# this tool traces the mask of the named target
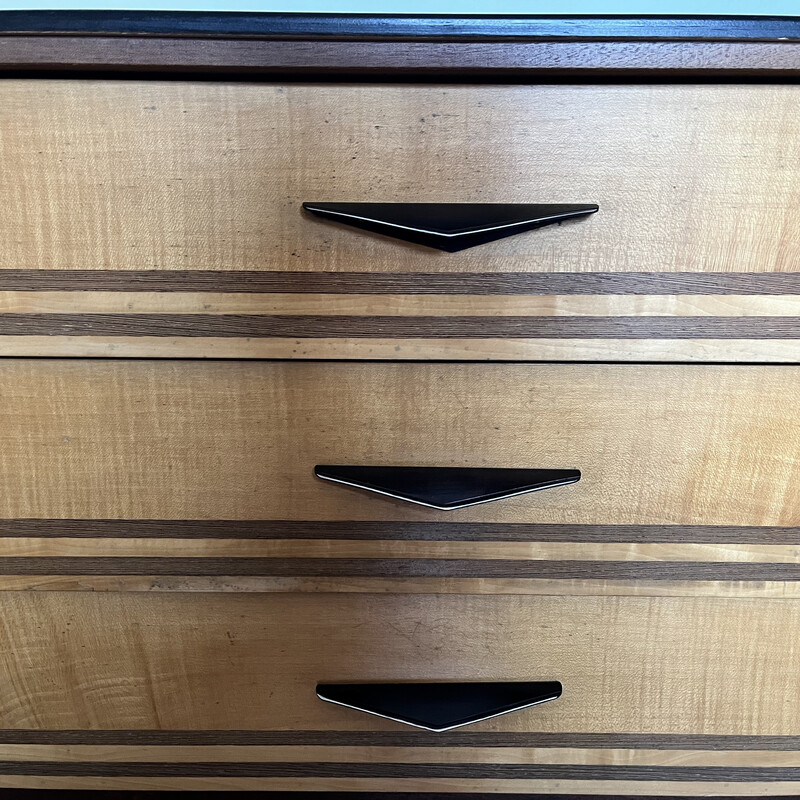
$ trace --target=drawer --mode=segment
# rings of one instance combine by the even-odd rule
[[[800,154],[800,138],[793,123],[800,109],[800,89],[789,85],[429,85],[277,84],[204,82],[4,80],[0,86],[4,118],[0,202],[7,209],[0,251],[0,267],[7,269],[415,272],[598,272],[776,271],[793,269],[800,257],[800,201],[791,169]],[[302,215],[302,202],[323,202],[598,203],[601,211],[590,218],[521,235],[450,255]]]
[[[7,592],[0,595],[4,619],[2,728],[95,729],[411,730],[403,725],[320,701],[314,692],[318,682],[429,681],[561,681],[564,695],[552,702],[469,726],[463,731],[782,735],[800,735],[800,687],[790,655],[800,620],[800,604],[794,602],[690,598],[634,598],[418,596],[194,595],[171,595]],[[21,668],[28,673],[23,685],[14,678]],[[24,666],[13,654],[26,654]]]
[[[6,518],[97,518],[364,521],[403,520],[510,523],[664,525],[791,525],[800,523],[796,457],[800,444],[800,418],[793,399],[800,389],[800,369],[789,367],[390,364],[15,360],[0,362],[3,424],[0,428],[0,509]],[[313,468],[319,465],[581,469],[580,483],[453,511],[430,509],[316,479]]]
[[[380,596],[68,594],[8,592],[0,594],[4,632],[0,662],[3,774],[149,779],[160,786],[202,776],[235,789],[237,780],[271,788],[382,788],[406,784],[415,790],[554,786],[555,780],[699,780],[708,791],[715,781],[797,780],[800,690],[792,657],[800,612],[797,602],[675,598],[578,598],[572,597]],[[318,681],[388,681],[561,680],[565,691],[558,700],[447,733],[431,734],[316,699]]]
[[[800,146],[794,127],[800,88],[788,85],[627,85],[474,86],[2,80],[0,94],[4,114],[0,190],[8,233],[0,242],[0,356],[340,359],[797,362],[800,280],[791,271],[800,257],[800,204],[791,169]],[[600,212],[451,254],[314,217],[301,209],[304,202],[598,203]]]
[[[582,365],[304,364],[212,362],[15,360],[0,363],[2,399],[0,506],[5,517],[326,520],[473,520],[570,524],[793,525],[800,520],[796,459],[800,443],[800,419],[792,399],[800,387],[800,370],[792,367]],[[580,483],[455,511],[431,510],[316,479],[313,470],[319,464],[438,467],[577,468],[584,473]]]
[[[264,590],[549,592],[749,594],[794,596],[799,543],[796,451],[800,448],[800,423],[794,399],[800,388],[800,370],[792,367],[574,365],[505,365],[15,360],[0,363],[0,577],[3,587],[179,589],[241,587]],[[454,510],[440,510],[315,478],[315,465],[451,468],[580,469],[580,482]]]

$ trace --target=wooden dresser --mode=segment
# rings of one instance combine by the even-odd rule
[[[2,12],[0,33],[0,788],[350,792],[355,796],[770,796],[800,792],[800,19],[391,18],[299,15]],[[393,721],[389,699],[341,700],[344,683],[373,696],[378,683],[403,684],[410,708],[427,685],[427,712],[446,715],[451,692],[535,685],[559,698],[494,717],[501,706],[484,703],[477,723],[437,733]],[[495,239],[456,252],[471,236]]]

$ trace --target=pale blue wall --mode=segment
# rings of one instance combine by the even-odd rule
[[[0,0],[0,10],[23,9],[134,9],[325,12],[371,13],[532,14],[731,14],[754,15],[800,15],[800,0],[667,0],[560,0],[556,2],[541,0],[385,0],[378,2],[374,0],[126,0],[122,3],[110,0]]]

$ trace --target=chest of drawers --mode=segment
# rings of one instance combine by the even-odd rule
[[[800,683],[796,659],[799,620],[800,246],[798,22],[790,19],[483,19],[2,12],[0,21],[0,512],[0,785],[4,788],[352,793],[356,796],[786,796],[800,793]],[[445,204],[583,204],[596,212],[451,253],[412,242],[437,224]],[[460,683],[460,710],[481,706],[476,724],[438,733],[400,724],[434,719]],[[489,503],[473,483],[508,469],[560,471],[553,487],[509,478]],[[487,687],[555,684],[548,704],[475,700]],[[469,212],[483,229],[513,225],[524,211],[485,205]],[[338,218],[312,214],[320,203],[394,203],[390,209],[340,207]],[[409,709],[378,695],[385,684],[404,684]],[[364,230],[364,214],[401,223],[392,230]],[[445,487],[460,509],[433,508]],[[409,489],[407,467],[423,469]]]

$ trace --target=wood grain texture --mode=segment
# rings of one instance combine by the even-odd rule
[[[651,272],[601,273],[562,272],[542,273],[511,272],[507,273],[453,272],[410,273],[392,272],[324,272],[175,269],[118,270],[88,269],[49,270],[45,269],[0,269],[0,288],[10,293],[70,292],[72,301],[98,296],[97,292],[167,293],[279,294],[436,295],[501,295],[509,297],[517,295],[684,295],[705,296],[709,295],[790,296],[800,294],[800,272],[668,273]],[[735,298],[727,297],[723,300],[734,304]],[[164,298],[161,302],[177,302]],[[249,302],[246,297],[237,302]]]
[[[0,787],[8,788],[44,790],[141,791],[241,791],[283,794],[291,793],[299,798],[330,795],[329,793],[368,793],[381,800],[405,800],[409,793],[424,793],[425,797],[437,800],[449,800],[455,791],[477,800],[490,800],[498,794],[516,800],[545,797],[561,800],[581,800],[596,796],[610,796],[624,800],[645,800],[650,797],[674,798],[679,797],[777,797],[794,798],[800,790],[800,781],[784,781],[762,783],[610,780],[604,781],[530,779],[524,780],[443,779],[409,778],[387,779],[343,778],[233,778],[211,777],[150,778],[138,777],[68,777],[27,776],[0,776]],[[348,796],[340,794],[337,799]]]
[[[457,779],[462,780],[523,781],[527,780],[628,781],[681,781],[747,783],[770,783],[800,781],[799,767],[659,766],[515,764],[441,764],[294,762],[229,762],[203,763],[167,762],[26,762],[0,761],[0,775],[29,775],[34,774],[81,777],[154,777],[297,778]]]
[[[675,545],[698,544],[727,546],[731,549],[779,545],[800,545],[800,528],[776,526],[665,525],[612,525],[422,521],[364,521],[149,519],[0,519],[0,545],[10,547],[9,538],[71,540],[88,538],[92,539],[245,540],[275,540],[288,539],[298,546],[302,540],[327,540],[352,543],[379,540],[386,542],[483,542],[629,544],[633,545],[660,544]]]
[[[207,753],[211,747],[223,747],[227,749],[262,748],[326,748],[352,752],[364,748],[389,752],[389,748],[417,749],[457,748],[467,758],[476,750],[490,748],[495,752],[534,749],[552,754],[561,748],[572,751],[625,750],[637,755],[645,751],[713,752],[717,758],[729,752],[738,754],[742,759],[757,758],[761,754],[787,753],[790,759],[800,748],[800,735],[743,735],[623,733],[570,733],[526,731],[478,731],[470,728],[440,733],[434,733],[406,727],[396,727],[392,730],[254,730],[232,729],[225,730],[105,729],[0,729],[0,743],[5,747],[46,747],[48,753],[60,748],[72,750],[77,747],[129,752],[126,748],[158,747],[174,751],[201,748]]]
[[[155,359],[320,360],[506,362],[561,362],[726,363],[797,364],[800,359],[800,346],[797,339],[530,339],[443,339],[398,339],[377,337],[357,338],[230,338],[210,337],[5,335],[0,338],[0,357],[134,358]]]
[[[571,580],[730,581],[763,582],[800,581],[800,571],[795,563],[654,561],[524,560],[448,558],[312,558],[160,557],[156,556],[136,557],[120,555],[113,557],[66,556],[0,557],[0,574],[6,575],[107,576],[121,575],[188,576],[246,576],[332,578],[490,578]]]
[[[483,680],[561,679],[566,691],[557,702],[483,723],[474,731],[798,735],[798,684],[791,654],[800,610],[798,603],[700,598],[628,598],[419,596],[279,595],[207,595],[201,603],[187,595],[18,593],[2,595],[0,670],[6,689],[0,701],[0,718],[5,728],[75,728],[175,729],[398,730],[392,723],[318,701],[313,690],[318,680]]]
[[[350,747],[332,744],[317,746],[255,746],[251,745],[155,746],[146,744],[118,746],[77,744],[73,745],[36,745],[0,744],[0,761],[8,763],[126,763],[185,764],[301,762],[344,764],[354,763],[433,764],[512,764],[679,767],[735,767],[780,768],[800,766],[800,752],[760,750],[735,751],[558,748],[490,747],[418,747],[374,746]]]
[[[692,769],[708,786],[711,775],[696,768],[729,769],[726,779],[735,783],[746,776],[751,779],[753,767],[772,778],[786,777],[785,768],[798,768],[797,737],[671,736],[457,732],[443,735],[450,745],[441,745],[441,737],[417,731],[324,732],[196,731],[0,731],[0,756],[5,763],[1,781],[14,774],[49,776],[65,773],[96,774],[106,779],[126,774],[124,764],[137,779],[157,771],[165,774],[169,765],[184,765],[186,776],[236,774],[238,766],[241,771],[271,773],[297,765],[312,762],[318,771],[328,764],[331,774],[348,775],[348,765],[392,765],[395,770],[405,768],[416,780],[415,765],[449,765],[460,781],[475,774],[476,765],[512,765],[516,783],[527,764],[540,771],[546,766],[637,767],[648,782],[674,781]],[[45,744],[8,744],[6,740],[50,741]],[[637,744],[636,750],[601,746],[612,744]],[[405,800],[406,795],[380,794],[381,798]],[[613,780],[630,780],[620,770]],[[586,777],[565,770],[569,779]],[[580,796],[571,794],[567,800],[580,800]],[[744,749],[763,744],[765,749]],[[594,788],[594,782],[585,784],[587,790]],[[86,744],[82,741],[115,742]],[[677,749],[682,742],[690,749]],[[164,743],[151,745],[153,739]],[[446,798],[450,795],[426,795]]]
[[[20,292],[0,290],[0,314],[67,315],[91,314],[236,315],[289,315],[347,317],[369,316],[432,317],[631,317],[800,317],[800,297],[792,295],[742,296],[677,295],[601,296],[548,295],[542,296],[493,295],[451,296],[414,294],[404,295],[289,293],[282,294],[242,293],[34,291]]]
[[[124,593],[208,593],[241,594],[332,593],[380,595],[406,594],[505,595],[605,597],[643,597],[738,598],[800,600],[800,582],[780,580],[763,581],[697,580],[650,580],[641,578],[629,580],[544,578],[386,577],[291,577],[224,575],[177,576],[173,575],[34,574],[16,575],[0,574],[0,591]]]
[[[702,339],[773,339],[781,341],[800,339],[800,318],[777,316],[601,316],[421,316],[269,315],[186,313],[182,314],[122,313],[24,313],[0,312],[0,336],[117,337],[263,338],[279,337],[300,339],[331,338],[392,338],[398,340],[434,339],[479,340],[504,339]]]
[[[34,36],[14,35],[0,37],[0,67],[6,74],[43,72],[77,76],[95,73],[104,77],[132,75],[244,77],[249,76],[275,76],[287,79],[341,76],[389,80],[430,79],[455,82],[473,79],[504,81],[558,78],[680,80],[761,78],[776,79],[796,77],[800,62],[796,49],[784,42],[542,42],[533,43],[413,42],[321,42],[313,40],[286,41],[128,36]]]
[[[800,436],[796,405],[800,370],[790,367],[540,365],[306,364],[285,363],[64,361],[39,359],[0,362],[0,515],[5,518],[192,519],[479,522],[573,524],[797,526],[796,459]],[[578,484],[444,514],[317,480],[312,468],[319,463],[579,467],[585,476]]]
[[[151,35],[218,38],[283,39],[317,39],[320,43],[345,40],[392,41],[426,40],[445,41],[635,40],[718,41],[790,41],[800,39],[800,24],[794,17],[736,16],[637,16],[475,15],[414,15],[190,11],[72,10],[65,11],[29,10],[12,10],[0,12],[0,27],[8,33],[49,35],[70,33],[84,36],[107,35]]]
[[[13,236],[2,239],[0,267],[10,269],[358,271],[377,272],[765,272],[794,270],[800,256],[797,207],[800,199],[790,166],[800,151],[795,125],[800,88],[790,85],[637,85],[443,86],[4,80],[0,88],[5,124],[0,156],[0,196]],[[368,199],[391,201],[599,202],[601,212],[588,220],[548,228],[456,254],[445,254],[308,218],[299,212],[302,201]],[[126,38],[125,47],[133,54],[137,44]]]
[[[257,539],[81,538],[56,537],[32,538],[0,538],[0,565],[3,558],[74,558],[79,557],[102,558],[136,557],[181,558],[357,559],[514,560],[554,561],[677,562],[800,564],[800,548],[796,544],[774,545],[689,544],[655,544],[563,542],[429,542],[385,540],[378,535],[371,541],[330,540]]]

